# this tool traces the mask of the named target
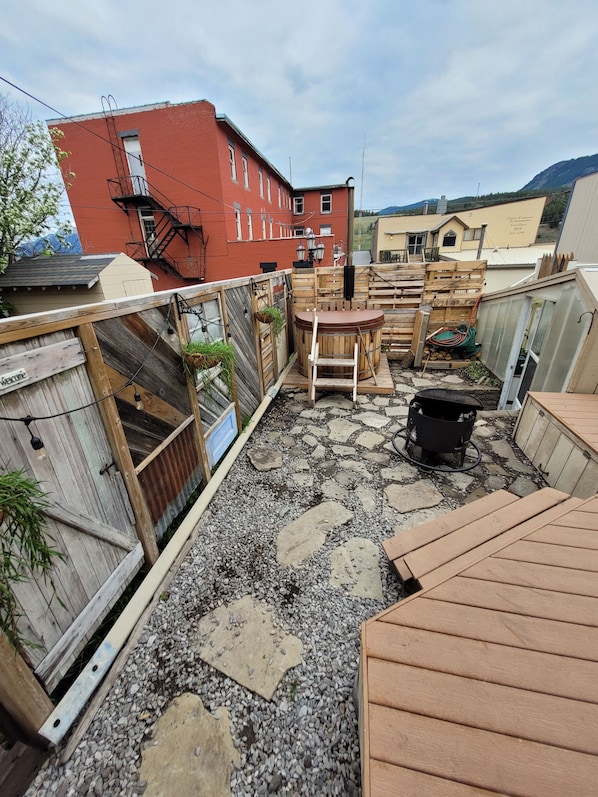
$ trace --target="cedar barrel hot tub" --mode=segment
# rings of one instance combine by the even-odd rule
[[[320,357],[327,358],[353,359],[355,341],[359,341],[358,381],[372,377],[379,370],[384,313],[380,310],[359,310],[357,311],[322,311],[317,313],[319,350]],[[314,312],[297,312],[295,316],[297,358],[298,370],[304,376],[308,375],[308,360],[312,346],[312,329]],[[351,377],[350,369],[345,373],[338,367],[328,369],[324,366],[318,369],[320,377]]]

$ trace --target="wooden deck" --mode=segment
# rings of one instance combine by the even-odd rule
[[[376,379],[370,378],[359,381],[357,385],[357,394],[372,394],[385,395],[394,394],[395,389],[386,354],[383,351],[380,356],[380,364]],[[284,386],[295,387],[308,390],[308,382],[307,377],[299,373],[296,360],[284,380]],[[323,392],[334,392],[331,390]]]
[[[549,797],[597,794],[598,775],[598,495],[583,501],[548,487],[521,500],[502,490],[388,541],[384,549],[414,585],[424,588],[363,624],[360,679],[363,797],[505,794]]]

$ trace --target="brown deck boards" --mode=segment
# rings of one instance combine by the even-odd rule
[[[384,543],[387,555],[418,578],[424,588],[366,622],[362,627],[361,718],[364,797],[395,795],[471,795],[492,793],[538,797],[597,794],[598,772],[598,496],[586,500],[570,499],[554,490],[506,503],[504,494],[476,508],[476,503],[422,526],[421,540],[415,528]]]
[[[529,396],[581,440],[598,454],[598,394],[575,394],[565,393],[531,392]]]

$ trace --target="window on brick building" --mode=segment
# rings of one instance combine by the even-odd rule
[[[247,211],[248,239],[249,240],[253,240],[253,231],[252,212],[249,208]]]
[[[304,195],[299,195],[294,197],[294,214],[304,214]]]
[[[236,172],[235,149],[234,144],[229,142],[228,147],[229,155],[229,159],[231,179],[236,182],[237,177]]]
[[[260,198],[264,199],[264,189],[263,174],[263,170],[259,167],[258,174],[259,190]]]
[[[272,202],[271,195],[271,181],[269,176],[268,175],[266,179],[267,181],[267,196],[268,202]]]
[[[332,213],[332,193],[321,193],[321,213]]]
[[[249,177],[248,164],[248,160],[247,156],[243,153],[242,158],[243,181],[245,189],[249,189]]]
[[[235,204],[234,215],[235,213],[235,220],[236,232],[237,240],[242,240],[241,212],[240,208],[241,207]]]

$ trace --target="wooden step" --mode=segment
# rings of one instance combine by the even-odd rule
[[[341,366],[354,368],[356,362],[352,359],[330,358],[318,358],[315,365],[322,366],[328,366],[339,367]]]
[[[325,388],[342,387],[346,387],[353,388],[354,383],[353,379],[349,378],[319,378],[313,381],[316,388],[320,387]]]

